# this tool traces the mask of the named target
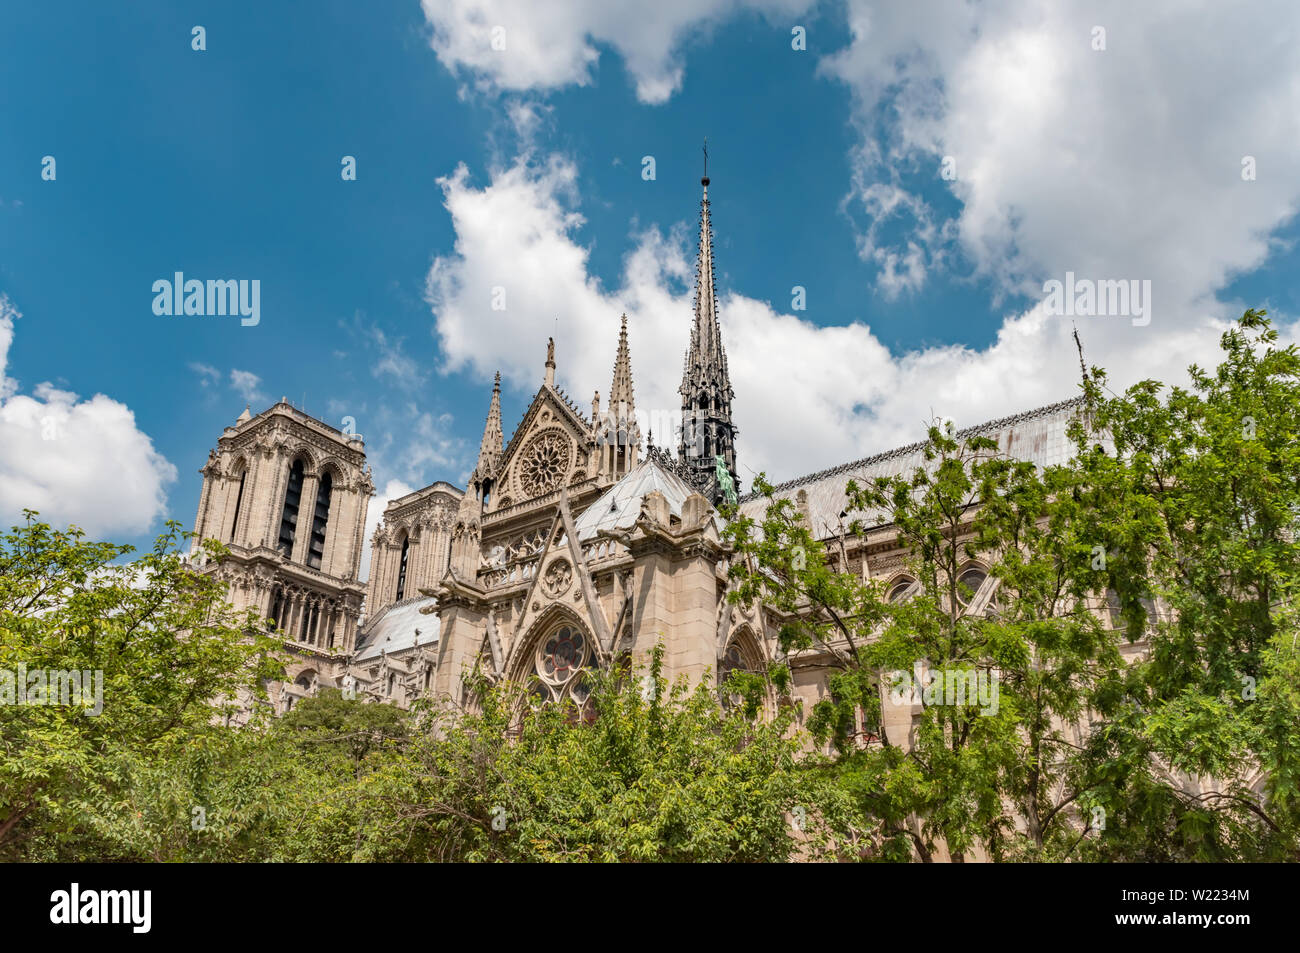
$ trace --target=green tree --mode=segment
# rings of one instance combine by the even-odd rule
[[[28,513],[27,522],[0,536],[0,673],[7,673],[11,687],[24,668],[29,679],[67,671],[88,673],[87,683],[102,685],[102,711],[80,705],[43,703],[28,690],[26,704],[0,704],[0,856],[59,856],[97,831],[126,832],[148,807],[130,801],[133,769],[186,746],[199,744],[220,726],[214,703],[234,700],[240,692],[256,694],[261,680],[279,671],[261,621],[250,613],[238,617],[226,602],[224,585],[182,561],[177,547],[187,536],[172,522],[151,551],[129,562],[118,562],[132,547],[86,541],[81,530],[56,531]],[[109,859],[132,846],[105,847]],[[221,549],[212,543],[208,555],[218,559]]]
[[[533,707],[524,685],[481,685],[481,706],[475,712],[424,712],[420,730],[412,732],[384,764],[358,780],[350,813],[317,817],[320,842],[334,844],[333,859],[500,861],[766,861],[787,859],[801,851],[814,856],[826,838],[811,792],[821,781],[799,765],[799,741],[788,733],[788,717],[771,722],[747,720],[741,711],[723,711],[711,691],[666,684],[657,654],[645,679],[624,672],[593,676],[590,705],[584,718],[571,704]],[[377,813],[351,838],[352,825],[361,819],[361,803]]]
[[[1150,636],[1150,657],[1133,668],[1125,686],[1125,705],[1093,739],[1095,760],[1103,774],[1107,829],[1083,848],[1090,856],[1147,859],[1272,859],[1297,857],[1297,681],[1295,599],[1300,587],[1300,444],[1300,358],[1294,346],[1279,347],[1277,333],[1262,311],[1250,310],[1221,336],[1221,361],[1213,371],[1190,367],[1190,388],[1143,380],[1118,396],[1108,392],[1105,372],[1094,368],[1086,387],[1096,426],[1114,449],[1082,456],[1091,481],[1125,506],[1109,526],[1094,527],[1108,554],[1105,576],[1130,630]],[[1209,791],[1192,792],[1179,782],[1183,776],[1218,779]],[[1258,773],[1266,779],[1261,793],[1246,783]],[[1151,614],[1153,597],[1170,611]]]
[[[1062,466],[1040,474],[1032,464],[1009,459],[985,436],[962,439],[932,425],[918,466],[910,473],[847,487],[852,534],[883,530],[906,550],[918,588],[907,601],[890,600],[880,583],[836,570],[789,500],[771,499],[761,522],[736,515],[726,532],[740,557],[733,566],[735,600],[760,598],[788,618],[779,635],[783,652],[818,652],[834,660],[828,696],[812,708],[809,724],[817,738],[832,741],[840,753],[838,774],[857,800],[880,857],[934,859],[939,842],[959,861],[980,844],[995,858],[1042,857],[1059,847],[1071,827],[1072,805],[1085,792],[1077,785],[1079,751],[1068,726],[1099,703],[1099,692],[1122,669],[1121,655],[1087,603],[1094,582],[1075,518],[1084,505],[1073,471]],[[965,698],[892,691],[898,672],[909,676],[923,666],[968,689]],[[891,738],[883,716],[887,704],[919,707],[907,746]],[[967,568],[979,554],[998,586],[993,601],[967,585]],[[870,743],[861,746],[852,730],[861,717]],[[972,691],[985,684],[994,704]],[[790,677],[779,665],[773,673],[779,683]]]

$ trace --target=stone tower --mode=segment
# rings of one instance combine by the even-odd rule
[[[238,610],[251,607],[280,626],[288,648],[300,661],[288,667],[290,681],[331,682],[341,671],[354,645],[365,587],[357,581],[367,507],[374,490],[361,436],[346,434],[282,401],[253,417],[246,408],[233,427],[226,428],[201,472],[204,477],[195,528],[194,554],[198,555],[200,539],[214,538],[227,546],[231,554],[213,569],[229,583],[229,600]]]
[[[716,505],[729,498],[733,501],[739,493],[735,452],[736,429],[732,421],[731,408],[733,393],[718,321],[708,189],[710,181],[707,174],[701,180],[703,191],[701,210],[694,320],[679,393],[682,398],[682,430],[678,453],[679,460],[692,474],[692,483]],[[719,469],[725,471],[728,479],[718,480]],[[725,484],[731,482],[730,492]]]

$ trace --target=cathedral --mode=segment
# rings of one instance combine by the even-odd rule
[[[760,602],[748,609],[727,602],[729,552],[721,537],[720,503],[737,501],[747,514],[761,518],[767,500],[740,494],[732,389],[718,316],[707,176],[702,181],[695,298],[681,384],[681,426],[675,451],[643,445],[635,404],[634,380],[626,317],[614,350],[611,388],[603,406],[598,393],[588,416],[556,386],[555,346],[548,341],[541,385],[507,443],[501,419],[499,374],[491,393],[477,461],[464,489],[442,480],[389,503],[374,534],[369,579],[358,580],[367,505],[374,489],[362,442],[282,401],[254,417],[247,410],[223,433],[205,465],[195,533],[225,543],[230,556],[208,570],[222,575],[236,608],[254,607],[279,628],[292,659],[285,681],[271,686],[269,701],[279,713],[325,686],[404,706],[421,697],[467,702],[466,674],[529,684],[539,699],[586,703],[590,685],[583,674],[626,657],[639,664],[662,642],[666,677],[714,681],[735,669],[763,669],[776,655],[780,615]],[[922,463],[922,445],[914,443],[780,484],[775,493],[792,501],[821,539],[835,539],[836,568],[886,582],[891,598],[905,598],[915,586],[895,534],[886,528],[848,535],[846,483],[909,471]],[[968,429],[996,439],[1002,451],[1045,467],[1069,458],[1066,429],[1077,404],[1067,401]],[[832,658],[813,652],[789,659],[804,712],[822,696]],[[985,612],[997,582],[973,559],[961,576],[972,595],[963,611]],[[917,710],[905,706],[888,711],[886,730],[903,743]]]

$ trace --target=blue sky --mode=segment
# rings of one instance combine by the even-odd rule
[[[474,458],[495,368],[504,372],[507,432],[540,382],[546,336],[557,336],[560,381],[581,405],[608,388],[620,311],[629,313],[639,403],[669,415],[687,341],[702,139],[707,136],[724,331],[735,368],[742,468],[786,478],[912,439],[932,412],[970,423],[1072,395],[1069,320],[1042,315],[1042,282],[1065,273],[1153,281],[1154,319],[1146,328],[1112,316],[1082,322],[1089,358],[1112,366],[1121,380],[1168,375],[1212,353],[1218,326],[1246,305],[1268,304],[1285,322],[1296,309],[1294,212],[1299,191],[1294,10],[1260,4],[1260,18],[1099,5],[802,3],[792,0],[642,5],[576,2],[546,15],[512,0],[430,0],[373,4],[221,5],[171,3],[6,5],[0,19],[0,292],[7,300],[0,379],[7,463],[0,463],[0,516],[11,520],[25,504],[123,542],[146,542],[168,517],[192,522],[206,453],[247,402],[258,412],[283,395],[335,426],[354,416],[385,497],[444,478],[461,483]],[[261,321],[153,314],[151,283],[178,270],[190,277],[260,279]],[[502,284],[512,302],[504,316],[489,310],[487,289]],[[45,418],[60,421],[58,439],[41,440],[34,429]],[[340,179],[342,156],[357,157],[357,181]],[[1106,49],[1089,47],[1096,23],[1107,25]],[[956,180],[937,174],[945,154],[956,157]],[[1244,155],[1257,157],[1257,178],[1240,177]],[[491,50],[491,26],[504,26],[505,50]],[[792,287],[807,289],[807,310],[792,309]],[[206,50],[191,49],[193,26],[206,28]],[[57,160],[55,181],[40,177],[45,155]],[[793,28],[805,29],[807,50],[791,49]],[[655,157],[656,179],[642,179],[643,156]]]

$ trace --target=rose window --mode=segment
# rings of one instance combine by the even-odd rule
[[[590,674],[594,661],[590,640],[576,627],[564,625],[542,640],[536,651],[532,683],[530,693],[536,703],[556,702],[570,700],[587,714],[588,703],[591,690]]]
[[[540,496],[557,488],[569,470],[571,450],[569,441],[560,433],[552,431],[537,436],[525,449],[519,474],[522,487],[530,497]]]

